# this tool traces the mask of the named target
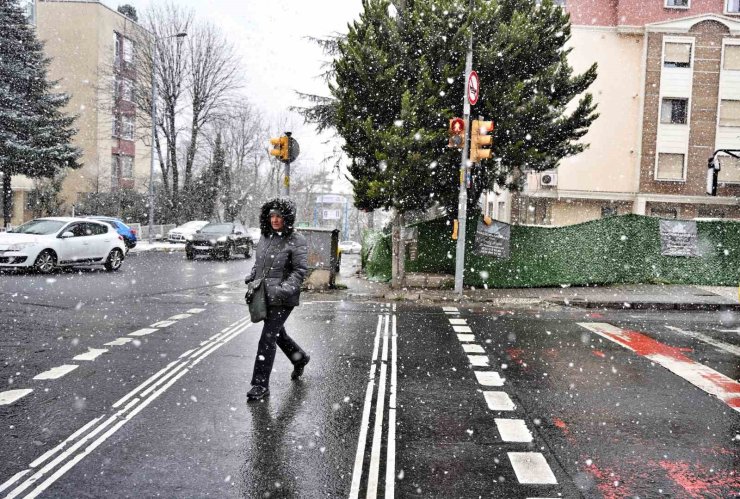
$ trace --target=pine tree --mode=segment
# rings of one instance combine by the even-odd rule
[[[317,100],[303,114],[325,128],[334,127],[345,142],[344,151],[350,157],[356,205],[360,209],[395,208],[401,212],[439,204],[455,215],[457,210],[460,150],[446,148],[446,133],[449,118],[463,115],[464,60],[471,31],[474,45],[473,65],[482,79],[479,103],[470,113],[494,120],[494,158],[475,168],[476,180],[467,199],[475,206],[481,193],[497,185],[512,190],[521,189],[522,169],[544,170],[556,166],[561,159],[584,150],[588,146],[578,141],[597,116],[590,94],[584,93],[596,78],[596,64],[581,75],[575,75],[567,60],[569,49],[564,48],[571,36],[568,14],[548,0],[539,5],[533,0],[475,0],[471,11],[468,0],[439,0],[394,2],[399,11],[391,16],[389,0],[364,0],[360,19],[350,25],[346,38],[328,46],[336,54],[333,65],[335,84],[329,86],[334,101]]]
[[[79,168],[80,151],[70,143],[76,131],[72,127],[74,117],[64,114],[63,107],[69,102],[69,95],[51,92],[57,82],[47,80],[47,71],[50,61],[43,53],[43,45],[37,38],[33,28],[14,1],[4,0],[0,2],[0,171],[3,177],[3,192],[4,224],[10,224],[12,199],[11,176],[21,174],[34,178],[53,177],[67,168]]]

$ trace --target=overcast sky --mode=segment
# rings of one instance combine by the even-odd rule
[[[346,33],[348,24],[359,17],[362,0],[176,0],[178,5],[192,9],[197,16],[209,19],[221,27],[236,47],[241,58],[245,76],[244,91],[249,100],[263,111],[272,122],[287,114],[290,106],[303,104],[294,91],[328,95],[326,85],[318,76],[322,71],[321,63],[327,59],[318,46],[306,39],[307,36],[322,37],[336,33]],[[321,144],[331,136],[317,137],[313,126],[303,126],[301,117],[293,116],[293,132],[301,147],[298,167],[318,164],[331,148]],[[132,4],[140,14],[150,5],[165,0],[102,0],[113,9],[124,3]]]

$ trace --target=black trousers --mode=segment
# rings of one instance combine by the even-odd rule
[[[257,356],[255,362],[251,384],[268,387],[275,356],[277,344],[293,364],[305,357],[305,353],[287,333],[284,327],[285,322],[292,311],[293,307],[268,307],[267,313],[258,347]]]

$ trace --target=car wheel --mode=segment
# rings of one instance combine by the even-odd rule
[[[244,257],[246,258],[250,258],[252,251],[252,245],[251,241],[247,241],[246,245],[246,249],[244,253]]]
[[[104,266],[107,271],[118,271],[121,267],[124,257],[123,253],[119,248],[114,248],[109,254]]]
[[[186,250],[185,255],[187,260],[194,260],[195,256],[195,252]]]
[[[34,269],[40,273],[44,274],[48,274],[53,272],[56,268],[56,255],[50,250],[43,250],[37,257],[34,264]]]

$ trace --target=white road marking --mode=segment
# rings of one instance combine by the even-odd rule
[[[73,360],[78,361],[92,361],[104,353],[108,352],[108,349],[98,349],[88,348],[89,351],[83,354],[80,354],[74,357],[73,356]]]
[[[684,330],[680,328],[672,326],[665,326],[670,330],[689,336],[732,354],[736,356],[740,356],[740,347],[720,341],[702,333]]]
[[[468,326],[465,326],[453,325],[453,331],[457,333],[472,333],[472,329]]]
[[[6,489],[12,485],[14,483],[27,474],[31,472],[30,468],[17,473],[12,477],[1,485],[0,486],[0,492],[4,491]]]
[[[603,337],[636,353],[665,368],[709,394],[715,396],[736,411],[740,412],[740,383],[686,356],[678,349],[662,343],[638,331],[626,330],[607,323],[577,323],[581,326]]]
[[[737,329],[719,329],[716,331],[725,332],[732,332],[740,334],[740,328],[735,328]]]
[[[521,419],[509,419],[495,418],[496,425],[503,441],[510,442],[533,442],[533,435],[527,427],[525,421]]]
[[[557,481],[548,464],[543,455],[537,452],[511,452],[507,453],[518,480],[523,484],[557,484]]]
[[[32,379],[37,380],[45,380],[56,379],[60,378],[73,371],[79,367],[78,365],[63,365],[51,369],[40,374],[39,374]]]
[[[468,359],[472,366],[479,367],[489,367],[489,360],[488,356],[484,355],[468,355]]]
[[[442,310],[446,312],[449,311],[458,311],[458,308],[456,307],[442,307]]]
[[[133,332],[128,335],[129,336],[139,337],[148,335],[157,331],[159,330],[156,328],[144,328]]]
[[[163,320],[165,321],[160,321],[150,325],[150,327],[155,328],[164,328],[176,323],[178,321],[167,320]]]
[[[29,394],[34,391],[31,389],[14,389],[16,390],[11,390],[0,392],[0,405],[8,405],[13,403]]]
[[[459,341],[464,342],[471,342],[475,341],[475,336],[472,334],[457,334],[457,337]]]
[[[385,491],[385,499],[393,499],[394,495],[395,479],[395,463],[396,441],[396,403],[397,381],[397,324],[396,313],[393,317],[391,344],[391,373],[390,388],[389,411],[389,417],[386,470]]]
[[[467,320],[466,319],[458,318],[450,318],[448,320],[451,325],[465,325],[467,324]]]
[[[117,338],[116,340],[103,344],[106,346],[120,346],[130,342],[134,339],[125,337],[120,337],[122,338]]]
[[[384,416],[385,395],[387,368],[387,364],[384,360],[381,365],[376,404],[375,420],[368,475],[367,498],[373,498],[377,497],[377,493],[380,462],[380,450],[382,438],[382,428]],[[384,351],[387,346],[387,341],[384,340]]]
[[[182,358],[187,356],[192,353],[192,352],[196,350],[195,349],[189,350],[180,355],[178,358]]]
[[[515,405],[509,396],[508,393],[500,391],[484,391],[483,394],[489,409],[495,411],[512,411],[516,409]]]
[[[182,314],[178,314],[171,317],[166,320],[170,321],[174,321],[179,320],[186,319],[192,316],[192,314],[184,313]]]
[[[359,495],[359,491],[362,474],[362,468],[367,437],[374,387],[375,372],[381,331],[383,315],[379,315],[374,344],[370,372],[361,421],[358,443],[354,465],[349,499],[357,499]]]
[[[32,490],[26,497],[35,497],[42,492],[129,421],[190,370],[185,368],[156,391],[152,393],[147,397],[133,399],[123,408],[113,414],[101,423],[97,424],[104,416],[90,422],[67,440],[32,463],[31,469],[34,463],[38,464],[81,435],[88,429],[92,429],[78,441],[12,491],[6,498],[13,498],[24,492],[28,487],[36,485],[42,479],[53,469],[62,464],[60,468]],[[252,325],[246,317],[236,323],[237,325],[226,337],[218,338],[218,347],[222,346]],[[207,349],[209,354],[215,350],[210,344],[198,350],[188,359],[181,361],[185,366],[189,361],[192,365],[194,356]],[[85,443],[106,429],[112,424],[113,426],[75,455]],[[141,390],[141,386],[134,391]],[[127,396],[122,400],[131,398]]]
[[[473,371],[477,379],[478,383],[484,386],[504,386],[504,379],[500,377],[499,373],[494,371]]]
[[[465,353],[476,353],[485,354],[486,352],[484,348],[480,345],[476,344],[463,344],[462,346]]]
[[[193,314],[197,314],[202,312],[206,310],[205,309],[199,308],[193,308],[191,309],[186,311],[186,313]]]
[[[73,441],[80,435],[103,418],[103,416],[100,416],[90,421],[66,439],[56,446],[45,453],[30,464],[30,468],[35,468],[56,454],[65,447],[68,443]]]

